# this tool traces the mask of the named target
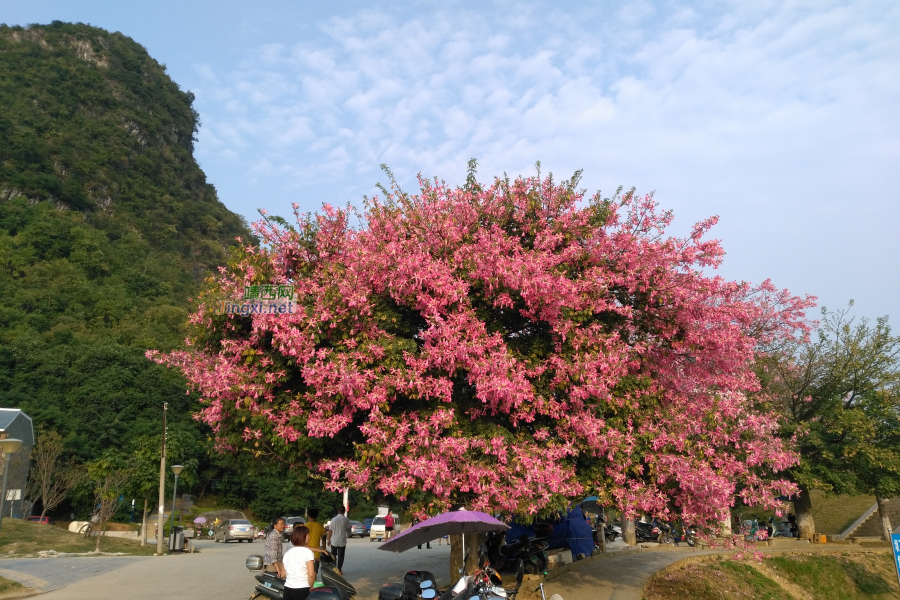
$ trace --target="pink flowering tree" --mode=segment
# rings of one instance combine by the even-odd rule
[[[760,411],[754,398],[759,386],[751,367],[755,352],[804,330],[804,310],[812,303],[771,286],[732,282],[711,274],[724,257],[719,241],[703,239],[715,218],[697,224],[685,239],[663,235],[672,218],[648,196],[585,197],[574,179],[559,183],[539,176],[479,185],[472,170],[463,188],[420,179],[421,192],[410,196],[395,185],[381,198],[369,199],[357,227],[350,226],[352,213],[325,206],[321,214],[298,216],[296,226],[269,217],[254,225],[262,246],[246,246],[207,287],[192,318],[194,332],[186,350],[149,356],[182,371],[203,402],[197,417],[212,427],[220,450],[270,460],[325,480],[334,489],[350,487],[411,501],[424,514],[459,504],[478,510],[532,515],[559,508],[590,493],[627,514],[679,512],[688,522],[709,523],[723,518],[737,496],[747,503],[769,507],[794,488],[777,474],[798,461],[776,435],[778,420]],[[287,314],[217,315],[219,303],[238,301],[247,285],[292,284],[295,304]]]

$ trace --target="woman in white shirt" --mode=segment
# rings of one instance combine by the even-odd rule
[[[286,578],[283,596],[284,600],[307,600],[312,585],[315,581],[314,556],[312,551],[306,547],[306,543],[309,531],[305,526],[299,526],[294,528],[290,539],[293,547],[284,554],[282,560],[286,574]]]

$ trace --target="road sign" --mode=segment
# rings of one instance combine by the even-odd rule
[[[6,501],[14,501],[21,500],[21,489],[8,489],[6,496]]]
[[[898,577],[898,583],[900,583],[900,534],[895,533],[891,535],[892,547],[895,567],[897,571]]]

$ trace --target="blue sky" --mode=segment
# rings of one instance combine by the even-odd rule
[[[384,178],[377,165],[387,163],[409,189],[417,172],[461,182],[468,158],[478,157],[483,180],[502,173],[532,173],[535,160],[560,177],[584,168],[584,187],[611,193],[620,185],[655,192],[658,202],[676,212],[676,233],[710,214],[721,216],[714,232],[728,251],[722,275],[756,282],[768,277],[797,293],[811,293],[832,309],[854,298],[858,315],[900,317],[900,25],[898,2],[545,2],[351,2],[311,3],[280,1],[0,1],[0,22],[23,24],[54,20],[79,21],[122,32],[144,45],[182,87],[196,93],[202,124],[196,156],[226,205],[253,220],[259,207],[287,215],[292,201],[314,211],[323,203],[356,203]]]

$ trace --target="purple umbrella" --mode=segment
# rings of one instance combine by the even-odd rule
[[[406,530],[379,546],[381,550],[393,551],[398,553],[442,537],[447,535],[508,530],[509,526],[485,513],[474,511],[459,510],[442,514],[424,521]]]

